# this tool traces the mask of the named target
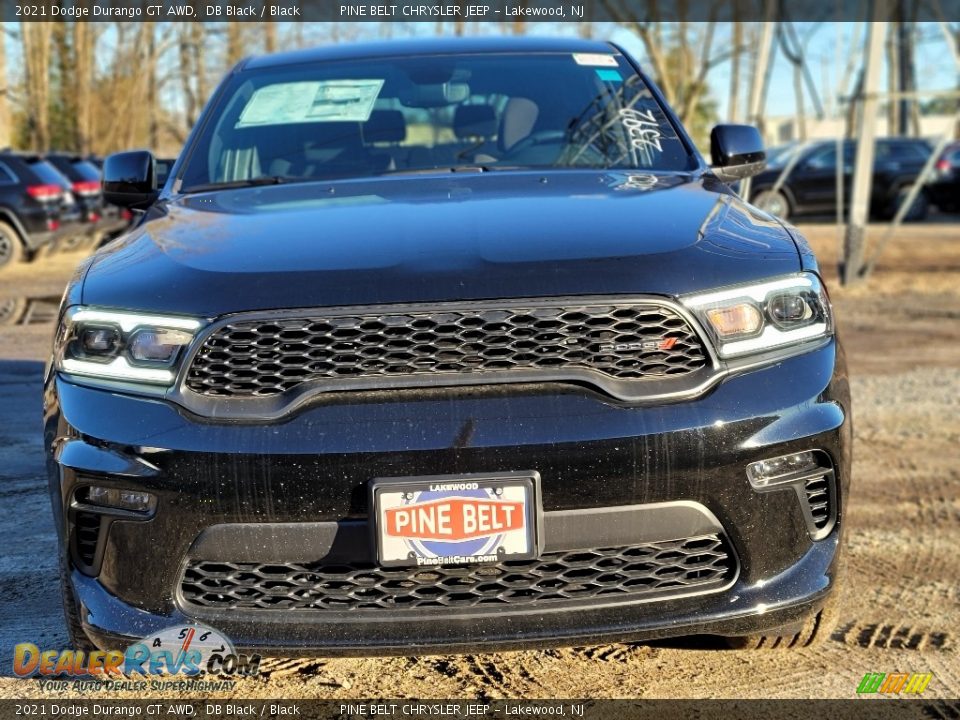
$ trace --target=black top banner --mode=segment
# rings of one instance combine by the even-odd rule
[[[70,20],[101,22],[129,21],[198,22],[238,21],[245,22],[287,21],[318,22],[551,22],[614,22],[631,23],[685,21],[695,22],[792,20],[797,21],[864,21],[881,19],[919,21],[943,21],[960,20],[960,0],[688,0],[684,2],[657,0],[442,0],[435,2],[428,0],[62,0],[58,2],[47,0],[4,0],[3,20],[36,22]]]

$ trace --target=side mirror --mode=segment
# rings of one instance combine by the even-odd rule
[[[762,138],[755,126],[727,124],[714,127],[711,133],[711,154],[714,172],[721,181],[729,182],[754,176],[766,167],[766,156]]]
[[[159,194],[157,188],[155,162],[153,155],[148,151],[128,151],[107,156],[103,166],[103,198],[106,203],[133,209],[145,209],[155,201]]]

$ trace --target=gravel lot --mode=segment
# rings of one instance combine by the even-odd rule
[[[925,697],[960,697],[960,552],[960,308],[960,224],[908,225],[888,247],[875,274],[858,288],[839,288],[834,275],[838,237],[833,226],[802,227],[821,257],[849,356],[855,405],[854,488],[848,515],[849,573],[844,589],[840,627],[829,642],[818,650],[733,652],[720,650],[708,639],[510,653],[415,658],[266,661],[263,676],[240,682],[231,696],[252,698],[445,697],[730,697],[851,697],[865,672],[933,672]],[[59,607],[54,556],[55,541],[44,485],[39,423],[40,377],[52,330],[49,317],[79,256],[61,255],[0,276],[0,532],[0,693],[0,697],[45,697],[37,682],[10,678],[12,645],[23,640],[54,648],[67,642]],[[29,313],[33,321],[3,324],[4,308],[19,315]]]

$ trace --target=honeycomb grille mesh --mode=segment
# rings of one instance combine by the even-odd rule
[[[188,565],[181,580],[181,593],[187,604],[209,608],[256,609],[294,609],[360,611],[417,609],[435,607],[511,606],[534,603],[609,597],[655,597],[706,591],[722,587],[734,577],[737,566],[725,538],[716,534],[633,546],[548,553],[535,560],[505,562],[491,565],[397,568],[363,564],[290,563],[270,564],[192,560]]]
[[[236,321],[219,328],[204,341],[187,372],[186,387],[199,394],[217,397],[266,397],[278,395],[309,382],[365,378],[393,379],[412,376],[447,374],[451,376],[520,370],[550,373],[591,370],[622,381],[684,376],[708,364],[702,342],[684,318],[669,308],[651,302],[595,305],[519,306],[509,309],[476,307],[471,309],[337,314]]]

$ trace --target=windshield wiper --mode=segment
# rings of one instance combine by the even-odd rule
[[[260,176],[258,177],[245,179],[201,184],[191,186],[181,192],[190,193],[226,189],[231,189],[281,184],[299,180],[297,178],[278,176]]]
[[[523,169],[519,166],[491,165],[485,165],[472,164],[468,165],[460,165],[444,167],[437,167],[388,170],[377,174],[380,176],[387,175],[418,175],[433,174],[456,173],[483,173],[504,170],[512,170]]]

